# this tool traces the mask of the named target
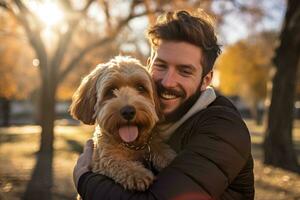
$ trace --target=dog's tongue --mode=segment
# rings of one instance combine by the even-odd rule
[[[121,138],[124,142],[133,142],[138,136],[138,130],[137,126],[124,126],[119,129],[119,134]]]

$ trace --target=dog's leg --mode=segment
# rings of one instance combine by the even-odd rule
[[[132,190],[144,191],[150,186],[154,179],[154,176],[151,171],[145,168],[140,162],[136,161],[124,160],[126,159],[115,160],[116,156],[111,156],[113,155],[106,156],[102,154],[102,155],[98,162],[95,162],[93,171],[107,176],[111,178],[116,182],[122,185],[125,189]]]

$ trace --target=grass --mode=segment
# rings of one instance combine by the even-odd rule
[[[32,170],[35,164],[35,153],[39,149],[40,127],[36,126],[23,126],[21,127],[1,128],[0,131],[0,200],[9,200],[20,199],[30,178]],[[53,167],[54,177],[54,183],[53,192],[54,200],[65,199],[76,199],[76,191],[73,185],[72,178],[72,173],[73,167],[78,157],[79,152],[81,152],[84,141],[92,135],[93,129],[92,127],[84,126],[76,127],[78,126],[57,126],[55,129],[55,136],[56,138],[54,146],[56,151],[55,151]]]
[[[36,126],[23,126],[19,127],[0,128],[0,200],[11,200],[20,199],[30,178],[32,170],[35,164],[35,153],[38,149],[40,127]],[[72,173],[73,167],[77,159],[78,155],[82,150],[82,146],[87,139],[92,136],[93,127],[87,126],[56,126],[55,131],[55,150],[53,169],[54,174],[53,199],[55,200],[76,199],[76,191],[73,185],[72,178]],[[253,146],[252,150],[255,160],[255,175],[256,199],[261,200],[271,200],[276,199],[281,200],[291,200],[300,199],[300,176],[296,174],[277,168],[266,166],[262,163],[262,156],[261,143],[263,139],[263,135],[264,127],[255,125],[251,120],[246,122],[252,134],[252,140]],[[295,129],[294,133],[297,144],[300,144],[300,124],[295,124]]]

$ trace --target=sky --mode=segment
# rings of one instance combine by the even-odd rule
[[[286,4],[286,0],[250,0],[246,1],[241,0],[237,0],[241,5],[244,4],[254,5],[258,3],[263,10],[264,15],[259,19],[255,21],[251,20],[251,16],[243,13],[237,9],[233,9],[224,19],[224,23],[218,28],[217,32],[219,41],[222,46],[226,46],[234,43],[241,39],[243,39],[262,31],[269,31],[271,30],[280,31],[284,17]],[[144,33],[148,26],[147,17],[141,17],[131,21],[130,26],[135,34],[136,33],[138,34],[134,37],[140,38],[141,42],[139,44],[144,54],[146,55],[149,53],[149,49],[146,43],[148,41],[143,41],[142,38],[145,37]],[[220,1],[216,1],[217,3],[213,7],[214,11],[219,13],[220,6],[217,5]],[[230,10],[230,5],[226,8]]]
[[[219,43],[223,46],[234,43],[241,39],[246,38],[259,32],[269,30],[274,30],[279,31],[284,17],[286,0],[235,0],[238,6],[244,5],[251,6],[260,6],[263,10],[264,15],[259,19],[253,22],[253,17],[244,13],[239,10],[229,1],[216,0],[212,6],[213,11],[217,13],[225,9],[230,10],[230,11],[223,20],[222,24],[217,31],[218,33]],[[138,44],[140,49],[144,55],[149,55],[149,47],[145,38],[145,34],[148,24],[148,18],[145,16],[131,20],[129,26],[135,39],[139,41]],[[42,13],[38,13],[42,18],[44,17],[48,27],[52,27],[51,26],[59,21],[61,13],[57,12],[55,15],[53,12],[55,4],[51,0],[46,0],[45,10],[40,6],[38,10]],[[112,13],[110,14],[113,16],[128,15],[129,5],[128,1],[114,1]],[[105,17],[102,9],[98,7],[99,4],[92,5],[89,11],[89,16],[99,22],[99,24],[103,23]],[[135,45],[125,44],[122,46],[123,50],[132,50]],[[34,1],[30,1],[30,5],[34,8],[34,6],[38,6],[38,3]],[[142,12],[144,8],[142,7],[137,11]],[[53,9],[49,8],[53,7]]]
[[[265,0],[260,0],[259,2],[256,0],[249,1],[247,2],[259,3],[262,8],[265,15],[259,20],[253,24],[247,20],[247,16],[242,16],[239,12],[235,11],[230,14],[226,16],[224,25],[221,27],[222,37],[223,42],[227,44],[231,44],[239,40],[247,37],[252,34],[263,31],[271,30],[280,31],[284,17],[286,4],[284,0],[271,0],[273,1]]]

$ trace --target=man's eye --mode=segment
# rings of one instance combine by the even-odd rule
[[[162,70],[167,68],[167,65],[165,64],[160,64],[154,63],[154,66],[159,69]]]
[[[179,71],[183,76],[188,76],[192,74],[193,73],[189,70],[183,69]]]

